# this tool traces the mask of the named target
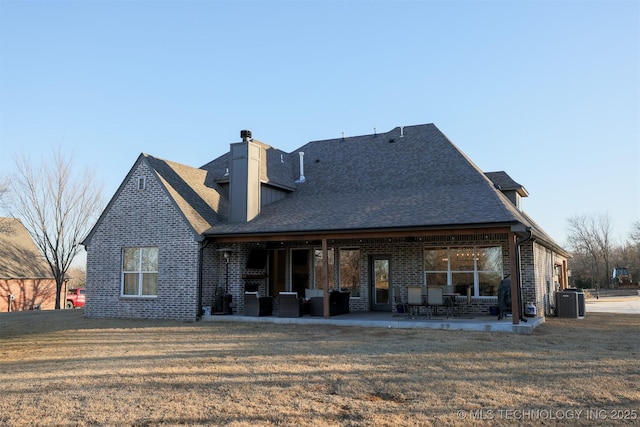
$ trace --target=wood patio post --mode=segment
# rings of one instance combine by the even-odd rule
[[[324,318],[330,318],[329,284],[328,254],[327,239],[322,239],[322,247],[323,261],[322,268],[324,277],[323,280],[324,295],[323,300]]]
[[[509,232],[509,255],[510,265],[511,287],[511,297],[512,319],[512,323],[515,325],[519,324],[520,315],[519,310],[520,310],[518,298],[519,275],[517,269],[518,262],[517,261],[517,252],[516,248],[517,236],[514,232]]]

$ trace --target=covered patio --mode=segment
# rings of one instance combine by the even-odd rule
[[[226,313],[225,318],[231,315],[269,317],[272,313],[249,314],[245,305],[247,294],[254,294],[258,300],[269,299],[275,318],[278,312],[278,301],[286,297],[320,301],[320,314],[315,310],[314,316],[324,315],[324,319],[299,319],[297,313],[286,315],[302,323],[317,323],[321,320],[337,320],[341,325],[348,321],[365,321],[367,326],[418,327],[441,329],[524,331],[532,329],[530,321],[525,322],[518,302],[512,305],[513,316],[499,320],[490,311],[498,306],[498,287],[504,277],[521,277],[521,269],[528,273],[533,273],[531,265],[520,266],[521,244],[529,230],[506,226],[471,229],[371,231],[311,235],[211,236],[203,258],[213,262],[212,276],[204,278],[201,288],[201,307],[218,305],[220,290],[229,295],[231,311],[222,309],[210,310],[211,315]],[[443,301],[455,301],[457,316],[453,318],[418,316],[407,316],[407,311],[430,309],[435,306],[446,311],[445,303],[432,304],[426,294],[433,288],[441,288]],[[330,294],[349,294],[346,312],[351,315],[335,317],[329,310]],[[525,301],[534,301],[537,307],[534,313],[545,314],[544,299],[533,279],[525,280],[529,295]],[[526,260],[533,257],[534,243],[528,240],[524,245]],[[518,279],[510,284],[512,296],[521,293]],[[421,292],[419,304],[411,300],[410,291],[417,289]],[[254,254],[260,254],[260,263],[253,263]],[[263,320],[286,323],[290,320]],[[401,312],[397,306],[405,306]]]
[[[387,312],[353,312],[351,313],[338,315],[327,318],[307,316],[289,318],[291,317],[265,316],[259,317],[239,315],[220,315],[202,316],[200,321],[209,322],[234,322],[288,324],[345,326],[354,326],[378,328],[416,329],[423,328],[430,329],[453,330],[482,331],[487,332],[508,332],[522,334],[531,334],[536,327],[544,323],[545,318],[541,316],[530,318],[525,322],[513,324],[510,316],[497,321],[497,316],[452,317],[436,316],[429,318],[423,315],[419,316]]]

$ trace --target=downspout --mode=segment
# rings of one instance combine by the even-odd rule
[[[204,249],[209,245],[209,241],[205,239],[201,243],[199,251],[198,262],[198,294],[197,309],[196,320],[200,319],[202,315],[202,310],[203,288],[203,255]]]
[[[526,323],[527,319],[523,315],[522,290],[521,267],[521,263],[520,259],[521,255],[520,246],[524,243],[532,239],[531,227],[526,227],[525,231],[527,234],[527,236],[520,239],[516,242],[516,261],[517,299],[518,306],[519,320]]]

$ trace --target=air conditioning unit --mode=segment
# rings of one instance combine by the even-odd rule
[[[579,318],[579,309],[578,294],[575,292],[555,292],[556,313],[557,317],[562,318]]]
[[[578,318],[580,319],[584,319],[586,312],[586,307],[585,294],[583,290],[582,289],[574,288],[567,288],[562,292],[568,293],[572,292],[577,294],[578,304]]]

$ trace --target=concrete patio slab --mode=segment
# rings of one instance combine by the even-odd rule
[[[523,334],[531,334],[535,328],[545,321],[544,317],[527,318],[527,322],[521,322],[517,325],[512,324],[512,318],[508,317],[498,321],[496,316],[479,316],[471,318],[459,317],[452,318],[436,317],[429,319],[417,316],[411,317],[404,314],[398,314],[379,312],[356,312],[352,313],[334,316],[328,319],[320,317],[305,316],[296,318],[285,318],[274,316],[257,317],[238,315],[221,315],[203,316],[200,321],[288,324],[315,325],[352,326],[387,328],[458,330],[496,332],[507,332]]]

